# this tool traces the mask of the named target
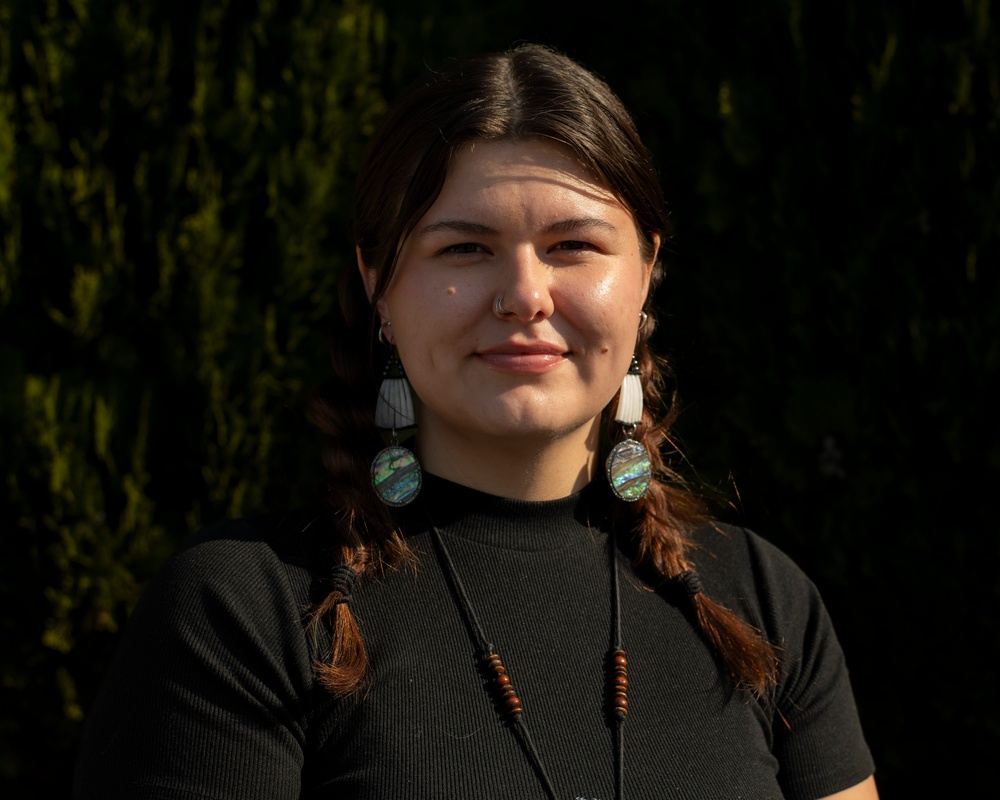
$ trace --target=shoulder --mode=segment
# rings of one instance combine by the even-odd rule
[[[169,558],[146,588],[128,622],[91,713],[80,761],[80,796],[148,797],[151,785],[166,787],[163,796],[180,796],[185,786],[205,787],[199,797],[233,796],[232,775],[243,775],[250,793],[253,786],[296,785],[316,692],[313,665],[316,647],[323,643],[307,633],[309,599],[322,580],[324,544],[331,528],[324,515],[305,511],[218,522],[203,529]]]
[[[697,530],[692,536],[694,543],[693,560],[708,594],[733,610],[762,631],[771,642],[798,654],[816,643],[816,637],[836,647],[836,639],[831,622],[816,585],[791,558],[779,548],[761,536],[745,528],[713,522]]]
[[[751,595],[759,601],[770,603],[790,594],[799,596],[816,592],[814,584],[790,557],[774,544],[749,529],[712,521],[691,533],[693,561],[706,588],[716,591],[735,600]]]
[[[309,607],[326,593],[333,536],[330,517],[319,509],[305,509],[284,513],[268,514],[242,519],[220,521],[206,527],[187,541],[165,562],[146,588],[129,622],[130,627],[149,621],[190,633],[194,627],[212,626],[212,620],[225,620],[249,628],[254,622],[266,624],[268,620],[286,625],[299,622],[304,608]]]
[[[695,563],[707,591],[756,626],[777,649],[779,674],[773,700],[780,724],[773,725],[773,750],[781,765],[780,779],[786,797],[820,797],[859,783],[872,774],[874,767],[862,730],[852,692],[846,660],[830,618],[816,585],[784,552],[755,533],[739,527],[715,524],[700,529],[695,536]]]
[[[311,679],[311,648],[322,644],[306,634],[309,610],[328,590],[324,540],[333,539],[327,515],[315,512],[298,511],[215,523],[203,529],[171,556],[148,585],[127,622],[115,661],[118,672],[134,676],[159,673],[167,663],[176,680],[196,685],[207,683],[238,686],[245,679],[257,683],[267,674],[279,683],[287,682],[293,672],[296,685],[307,686]]]
[[[328,515],[321,509],[301,509],[287,512],[267,514],[241,519],[226,519],[208,525],[187,541],[168,559],[154,581],[195,585],[203,581],[213,584],[235,583],[245,586],[254,582],[283,576],[298,583],[320,577],[328,571],[334,537]]]

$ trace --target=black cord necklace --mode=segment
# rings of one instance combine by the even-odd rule
[[[510,722],[512,729],[520,739],[545,790],[551,800],[557,800],[558,796],[544,763],[532,740],[524,715],[524,709],[500,658],[481,625],[438,528],[432,523],[430,527],[438,556],[444,571],[453,586],[475,646],[479,652],[484,670],[494,686],[500,714]],[[624,724],[628,711],[627,688],[627,662],[621,639],[621,609],[618,565],[613,534],[608,535],[608,550],[611,580],[613,613],[612,642],[607,657],[606,669],[609,709],[615,733],[615,800],[623,800],[624,768]]]

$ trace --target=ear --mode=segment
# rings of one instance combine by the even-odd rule
[[[368,268],[365,264],[359,247],[356,247],[356,259],[357,265],[369,302],[372,300],[377,282],[377,274],[376,270],[372,268]],[[382,321],[387,321],[389,317],[384,297],[378,300],[376,304],[376,309],[379,314]]]
[[[376,270],[366,267],[359,247],[356,247],[356,263],[370,303],[371,302],[377,280]]]
[[[659,232],[651,231],[650,238],[652,239],[654,248],[652,256],[648,263],[644,264],[644,290],[643,294],[644,300],[648,296],[652,272],[655,264],[656,264],[661,243],[661,237]]]

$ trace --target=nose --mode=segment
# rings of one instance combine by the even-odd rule
[[[503,297],[502,306],[506,314],[504,318],[530,322],[548,318],[553,314],[554,306],[551,291],[552,268],[539,258],[533,247],[525,246],[513,252],[504,271],[504,280],[499,288],[498,295]]]

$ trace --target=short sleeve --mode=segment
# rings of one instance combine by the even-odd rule
[[[305,738],[303,705],[311,683],[310,661],[301,622],[302,603],[290,586],[287,571],[272,549],[241,523],[228,523],[202,536],[168,562],[148,588],[129,621],[112,666],[89,717],[77,768],[74,797],[78,799],[169,800],[188,798],[298,799]]]
[[[751,574],[727,591],[732,606],[764,631],[770,641],[779,647],[779,679],[775,696],[772,729],[772,750],[779,764],[778,779],[787,800],[814,800],[859,784],[874,772],[874,764],[862,730],[850,682],[846,660],[829,615],[816,586],[788,556],[767,541],[747,530],[726,528],[730,543],[723,559],[738,574],[737,562],[746,558]]]

